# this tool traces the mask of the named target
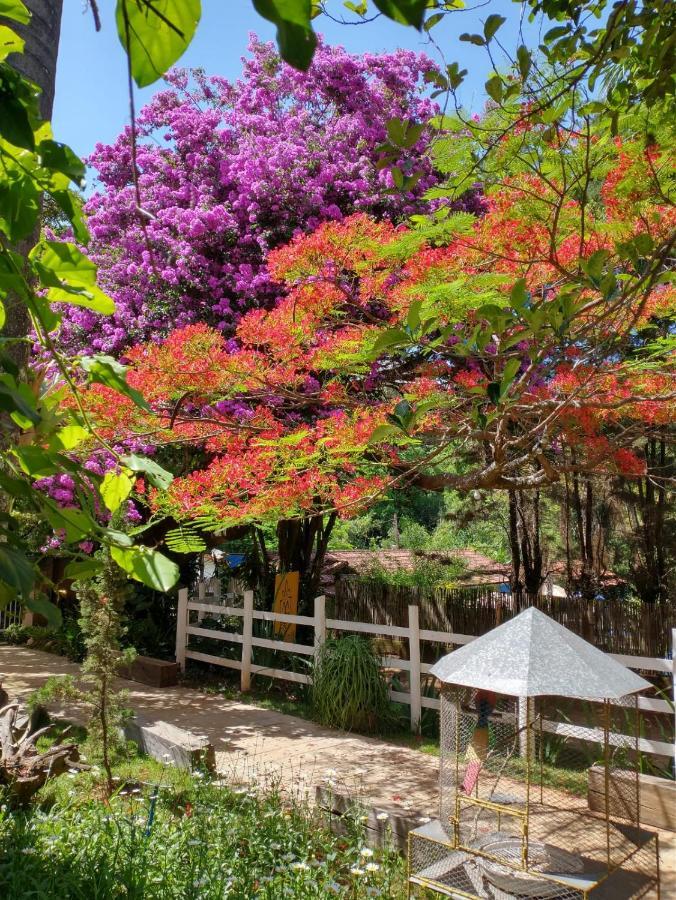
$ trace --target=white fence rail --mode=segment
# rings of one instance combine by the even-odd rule
[[[255,610],[253,591],[244,591],[243,606],[230,606],[217,601],[219,596],[209,597],[201,584],[196,601],[191,600],[187,589],[179,590],[176,644],[176,660],[184,672],[187,660],[191,659],[240,671],[241,691],[250,691],[252,676],[257,674],[307,685],[312,681],[307,674],[258,665],[253,662],[253,648],[257,647],[309,657],[316,656],[329,631],[338,632],[343,631],[404,640],[408,643],[408,659],[387,656],[382,659],[383,668],[408,672],[409,692],[390,690],[391,699],[410,706],[411,729],[418,732],[423,709],[440,710],[440,699],[423,695],[421,680],[432,666],[421,662],[421,642],[432,642],[449,646],[469,644],[477,636],[420,629],[418,605],[408,605],[408,626],[382,625],[326,618],[325,597],[315,598],[314,616],[291,615]],[[673,731],[676,703],[676,629],[672,629],[672,659],[639,657],[610,654],[629,668],[668,675],[671,681],[673,702],[653,697],[639,697],[639,708],[646,712],[664,714],[670,717],[669,731]],[[312,645],[254,636],[253,621],[309,626],[314,629],[314,641]],[[189,648],[188,643],[191,636],[227,642],[241,646],[240,659],[226,658]],[[643,752],[673,758],[676,769],[676,743],[640,737],[639,746]],[[202,627],[201,623],[206,615],[242,618],[242,632]],[[576,727],[576,733],[584,740],[599,742],[603,740],[602,729]],[[544,720],[542,729],[553,734],[565,733],[565,723]],[[626,746],[627,735],[611,734],[611,744]],[[192,612],[197,613],[197,623],[191,623]],[[235,600],[235,594],[224,595],[226,600]]]
[[[21,624],[23,612],[22,607],[20,602],[16,600],[12,600],[7,605],[0,609],[0,630],[3,630],[11,625],[17,624]]]

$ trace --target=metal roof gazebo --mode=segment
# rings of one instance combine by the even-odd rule
[[[438,661],[430,671],[441,683],[441,746],[439,819],[409,833],[409,896],[417,885],[449,897],[497,900],[602,900],[660,896],[657,835],[638,826],[640,713],[637,694],[651,684],[533,607]],[[591,814],[586,803],[587,770],[593,762],[604,814]],[[562,705],[566,724],[549,721],[547,714],[554,704]],[[614,719],[622,722],[621,735],[610,731]]]

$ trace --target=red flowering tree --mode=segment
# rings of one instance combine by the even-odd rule
[[[198,324],[174,331],[163,344],[145,344],[130,351],[129,381],[144,394],[155,412],[150,417],[132,403],[111,405],[106,387],[93,385],[87,402],[105,434],[131,433],[151,442],[200,445],[205,463],[147,499],[153,509],[210,530],[245,523],[316,520],[322,512],[348,516],[403,481],[425,487],[531,489],[557,480],[566,472],[640,475],[645,469],[634,443],[646,429],[663,427],[673,412],[674,382],[660,347],[648,361],[631,355],[632,341],[673,305],[673,289],[661,281],[662,267],[642,265],[641,249],[668,242],[674,214],[658,192],[650,170],[666,165],[662,151],[619,140],[597,171],[601,204],[585,211],[585,231],[581,240],[579,203],[525,173],[512,176],[488,193],[489,209],[482,219],[457,213],[442,226],[453,237],[442,246],[431,246],[427,235],[355,215],[339,223],[328,223],[268,255],[269,274],[289,287],[275,310],[251,310],[238,324],[235,351],[214,329]]]

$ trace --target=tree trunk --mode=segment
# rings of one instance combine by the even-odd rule
[[[537,595],[544,580],[540,517],[540,493],[538,489],[531,495],[519,490],[509,491],[509,535],[512,564],[511,586],[513,591],[525,590],[529,595]]]
[[[40,88],[40,112],[42,119],[51,120],[54,98],[57,60],[63,4],[63,0],[24,0],[32,15],[29,25],[21,25],[14,22],[10,23],[25,41],[24,54],[10,54],[8,61],[14,68]],[[27,307],[12,293],[7,300],[7,317],[2,336],[10,338],[25,338],[30,332],[30,319]],[[11,357],[20,368],[25,368],[28,360],[28,343],[20,341],[8,345]],[[39,224],[30,236],[19,242],[15,249],[23,258],[28,254],[39,238],[40,230]]]
[[[515,491],[509,490],[509,542],[512,562],[511,571],[510,586],[513,592],[518,592],[522,590],[523,586],[521,579],[521,560],[519,544],[518,527],[517,500]]]
[[[24,54],[11,54],[7,61],[24,76],[37,84],[41,90],[40,103],[41,117],[45,120],[51,120],[54,99],[56,71],[63,3],[63,0],[23,0],[32,14],[29,25],[11,24],[25,41]]]
[[[280,521],[277,526],[279,565],[279,572],[299,571],[300,575],[300,608],[311,608],[314,598],[319,588],[321,573],[331,532],[336,520],[336,514],[332,513],[326,519],[320,515],[306,518]]]

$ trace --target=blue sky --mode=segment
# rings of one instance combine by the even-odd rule
[[[121,130],[129,117],[124,55],[118,41],[113,14],[114,4],[109,0],[100,3],[103,19],[103,30],[97,34],[94,30],[91,13],[83,13],[83,0],[65,0],[59,55],[53,124],[56,138],[69,144],[81,155],[88,155],[97,142],[111,142]],[[203,0],[203,15],[194,40],[179,65],[203,67],[207,72],[235,79],[241,72],[241,59],[246,51],[249,33],[255,32],[263,39],[274,39],[274,27],[256,14],[250,0]],[[484,101],[483,86],[489,67],[484,50],[457,40],[462,32],[481,32],[481,22],[492,12],[500,12],[509,19],[498,34],[512,51],[517,43],[519,7],[509,0],[498,0],[487,7],[453,14],[432,33],[443,49],[447,62],[457,61],[471,72],[460,96],[463,103],[474,110],[480,109]],[[424,51],[435,57],[435,50],[418,31],[381,19],[359,26],[342,26],[325,19],[316,19],[316,26],[330,43],[343,45],[351,52],[373,52],[405,48]],[[138,107],[161,87],[161,83],[136,93]],[[342,5],[337,1],[332,8],[339,12]]]

